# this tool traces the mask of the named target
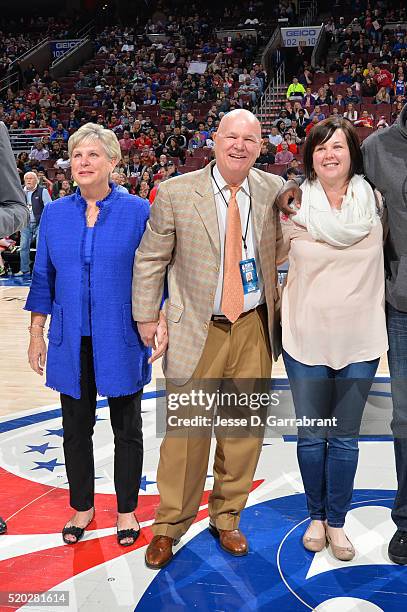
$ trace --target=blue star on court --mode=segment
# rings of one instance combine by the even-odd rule
[[[63,429],[62,427],[59,429],[47,429],[47,432],[49,432],[43,435],[45,436],[55,435],[62,438],[63,436]]]
[[[147,486],[151,484],[156,484],[156,481],[148,481],[145,475],[141,478],[140,485],[140,489],[146,491]]]
[[[33,462],[37,464],[37,467],[31,469],[34,471],[34,470],[45,469],[51,472],[53,472],[56,467],[65,465],[62,463],[58,463],[57,457],[47,462]]]
[[[25,451],[23,452],[25,453],[37,452],[43,455],[44,455],[46,451],[53,449],[57,449],[58,447],[49,446],[50,443],[44,443],[46,444],[34,446],[36,445],[25,445],[30,449]]]

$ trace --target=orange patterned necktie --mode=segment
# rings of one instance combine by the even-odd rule
[[[244,299],[243,288],[239,264],[242,258],[242,232],[240,214],[236,197],[240,187],[228,186],[227,186],[231,193],[228,205],[225,244],[223,286],[221,309],[224,315],[233,323],[235,322],[243,311],[244,303]]]

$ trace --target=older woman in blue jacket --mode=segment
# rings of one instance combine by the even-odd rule
[[[75,512],[62,531],[64,541],[68,544],[77,543],[94,516],[94,467],[92,437],[94,428],[97,393],[108,397],[114,440],[114,478],[118,509],[117,527],[119,544],[127,546],[133,544],[139,535],[139,526],[134,513],[137,504],[143,457],[141,406],[142,388],[151,378],[151,360],[161,355],[166,347],[166,328],[164,318],[157,331],[158,346],[150,360],[149,351],[140,340],[131,312],[131,294],[133,259],[144,231],[149,214],[149,203],[139,198],[120,191],[108,179],[121,157],[119,143],[114,133],[99,125],[87,123],[70,137],[68,145],[73,177],[78,185],[76,193],[46,205],[41,219],[38,247],[31,287],[25,307],[31,314],[29,357],[30,366],[41,375],[46,361],[46,385],[61,393],[65,461],[70,491],[70,502]],[[48,356],[43,336],[45,321],[49,313],[51,317],[48,334]]]

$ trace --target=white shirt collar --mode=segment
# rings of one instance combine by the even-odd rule
[[[221,174],[216,163],[213,168],[214,186],[214,194],[216,195],[225,189],[227,185],[227,183]],[[241,185],[241,189],[246,195],[250,196],[250,191],[249,187],[248,178],[246,177]]]

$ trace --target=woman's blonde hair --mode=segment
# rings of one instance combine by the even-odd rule
[[[70,158],[74,149],[82,143],[87,142],[100,141],[109,159],[116,159],[116,162],[119,162],[121,158],[121,149],[117,137],[113,131],[98,124],[90,123],[86,123],[70,136],[68,143],[68,151]]]

